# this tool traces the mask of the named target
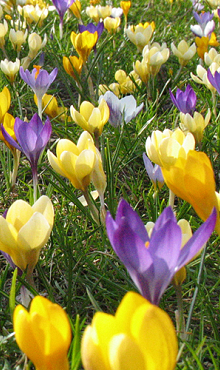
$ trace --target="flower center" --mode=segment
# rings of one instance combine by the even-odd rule
[[[32,66],[36,69],[35,77],[35,81],[36,80],[39,74],[41,67],[42,66],[36,65]]]
[[[145,244],[145,247],[148,248],[150,244],[150,242],[148,240]]]

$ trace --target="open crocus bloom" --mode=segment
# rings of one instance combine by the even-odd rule
[[[0,250],[10,255],[14,263],[23,271],[28,267],[28,274],[32,272],[38,260],[40,249],[47,243],[53,226],[54,212],[52,204],[50,200],[47,196],[41,196],[34,204],[32,207],[26,202],[22,200],[15,201],[8,210],[6,217],[0,216]]]
[[[125,123],[129,122],[138,115],[141,110],[143,109],[144,103],[143,103],[137,107],[136,100],[133,95],[129,95],[121,99],[117,99],[119,98],[112,92],[108,90],[104,95],[100,96],[99,100],[100,102],[103,98],[105,102],[106,101],[110,111],[109,122],[112,126],[117,127],[121,125],[124,119]]]
[[[71,327],[67,316],[62,307],[49,301],[49,300],[41,296],[35,296],[31,303],[29,312],[21,305],[19,305],[15,308],[13,318],[13,324],[16,341],[19,347],[33,363],[37,370],[68,370],[69,366],[67,354],[71,341]]]
[[[186,264],[198,253],[209,238],[215,227],[216,219],[216,210],[215,208],[207,220],[194,234],[181,250],[182,240],[182,234],[181,229],[178,225],[171,207],[165,209],[157,220],[150,238],[144,225],[137,214],[123,198],[119,204],[115,221],[112,217],[110,213],[107,213],[106,222],[107,233],[111,244],[114,250],[127,269],[132,279],[143,296],[148,299],[151,303],[158,305],[161,297],[177,271]]]
[[[178,347],[176,335],[174,327],[168,315],[158,307],[153,305],[138,294],[133,292],[128,292],[122,300],[116,312],[115,316],[101,312],[95,314],[91,324],[86,329],[82,337],[81,350],[83,366],[85,370],[146,370],[148,369],[173,370],[175,366]]]

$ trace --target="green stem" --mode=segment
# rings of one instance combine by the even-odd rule
[[[19,166],[20,152],[17,148],[15,151],[16,152],[12,152],[13,156],[14,163],[13,168],[13,170],[11,174],[11,190],[13,191],[15,186],[17,175],[18,168]]]
[[[37,96],[38,108],[38,114],[41,120],[42,120],[42,98],[38,98]]]
[[[37,200],[37,192],[38,182],[37,171],[34,167],[32,170],[33,186],[34,200],[34,204]]]
[[[83,194],[85,198],[89,208],[91,212],[91,214],[95,222],[99,225],[100,225],[99,215],[97,210],[93,203],[92,202],[89,195],[88,190],[87,188],[83,193]]]
[[[180,333],[180,337],[182,340],[186,340],[186,335],[184,319],[183,300],[182,293],[182,289],[181,285],[179,285],[173,284],[175,291],[177,299],[177,304],[178,308],[176,314],[176,320],[177,328],[177,332]]]
[[[172,190],[169,189],[169,203],[168,201],[169,207],[170,205],[173,210],[174,207],[174,203],[175,195],[172,191]]]
[[[95,95],[93,83],[92,79],[90,75],[88,75],[88,70],[86,65],[84,63],[84,68],[87,75],[88,83],[89,92],[91,99],[95,101]]]

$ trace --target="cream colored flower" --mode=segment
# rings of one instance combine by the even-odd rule
[[[98,12],[99,18],[105,19],[106,18],[111,16],[112,10],[112,6],[108,5],[105,6],[97,5],[96,8]]]
[[[149,43],[154,31],[155,27],[155,25],[153,21],[150,25],[150,23],[146,22],[145,24],[140,24],[136,26],[129,26],[128,29],[125,30],[125,32],[127,36],[132,43],[136,45],[139,51],[142,52],[143,48]]]
[[[6,34],[8,31],[8,25],[5,19],[2,24],[1,22],[0,25],[0,48],[2,48],[5,44],[5,39],[4,39]]]
[[[8,76],[11,82],[13,82],[15,78],[15,76],[18,72],[20,67],[20,61],[17,57],[15,62],[9,61],[6,59],[1,61],[0,66],[1,69],[4,74]]]
[[[115,18],[107,17],[104,20],[104,25],[105,29],[107,29],[109,33],[115,33],[118,29],[119,26],[121,22],[121,19],[118,17]]]
[[[10,29],[9,36],[9,38],[13,46],[13,47],[18,53],[21,49],[22,44],[25,42],[28,34],[28,32],[26,29],[25,32],[21,31],[22,30],[17,30],[17,31],[13,29]]]
[[[201,142],[203,136],[203,132],[209,122],[211,117],[211,112],[209,108],[205,118],[204,120],[203,116],[200,113],[195,111],[193,117],[189,114],[185,114],[181,112],[180,113],[180,121],[181,119],[180,127],[183,131],[187,131],[191,132],[194,136],[197,143]]]
[[[195,55],[196,51],[196,46],[194,42],[190,47],[189,45],[185,40],[181,40],[177,47],[173,44],[175,43],[171,43],[171,48],[174,55],[178,57],[179,61],[179,62],[182,67],[186,65],[191,58]]]
[[[173,131],[166,129],[162,132],[158,130],[153,131],[152,135],[147,138],[145,146],[147,154],[150,160],[155,163],[164,168],[168,169],[173,166],[178,158],[186,158],[188,152],[195,149],[195,139],[191,133],[184,134],[178,127],[175,131]]]
[[[220,67],[220,55],[216,50],[215,48],[212,48],[208,51],[210,52],[205,52],[204,57],[204,61],[207,66],[209,66],[214,62],[218,64]]]
[[[134,64],[134,71],[138,74],[142,81],[143,82],[146,84],[148,82],[150,75],[150,71],[149,66],[143,59],[141,63],[138,59]]]
[[[88,6],[90,7],[86,7],[86,14],[95,22],[99,22],[99,14],[97,8],[93,6]]]
[[[151,75],[155,76],[159,71],[161,67],[161,65],[165,63],[168,59],[170,54],[169,50],[167,47],[166,43],[162,43],[161,47],[159,43],[153,43],[152,45],[148,45],[144,47],[142,54],[143,55],[143,59],[149,66],[149,68]]]

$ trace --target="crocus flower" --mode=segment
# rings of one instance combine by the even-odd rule
[[[179,62],[182,67],[186,66],[189,61],[190,60],[192,59],[196,52],[196,46],[194,42],[190,47],[189,45],[185,40],[181,40],[177,47],[175,45],[172,41],[171,46],[171,48],[174,55],[178,57]]]
[[[81,347],[82,362],[84,370],[125,370],[132,369],[145,370],[150,369],[159,370],[174,370],[176,362],[178,347],[175,329],[171,320],[168,314],[142,297],[138,294],[134,292],[128,292],[122,300],[116,312],[115,316],[101,312],[97,312],[94,316],[91,325],[87,326],[82,338]]]
[[[92,33],[91,33],[87,30],[79,34],[76,34],[76,33],[72,31],[70,38],[73,45],[79,55],[85,64],[87,60],[91,51],[95,45],[98,39],[98,32]]]
[[[197,47],[197,53],[199,57],[203,60],[204,59],[204,55],[207,51],[208,53],[209,38],[204,36],[203,37],[199,38],[201,37],[196,37],[195,40]]]
[[[163,64],[168,60],[170,53],[169,49],[167,47],[166,42],[161,45],[158,43],[154,43],[151,45],[146,45],[143,50],[142,55],[143,55],[143,59],[149,66],[149,71],[152,76],[156,76],[158,73],[162,65]]]
[[[28,267],[27,275],[30,276],[38,260],[41,248],[47,243],[53,226],[54,212],[52,204],[50,200],[47,196],[41,196],[34,204],[32,207],[26,202],[22,200],[18,200],[13,203],[8,210],[6,217],[0,216],[0,250],[10,255],[14,264],[20,268],[23,272]]]
[[[191,30],[196,36],[201,37],[210,37],[215,27],[215,23],[212,18],[213,18],[214,15],[208,12],[202,13],[200,15],[194,11],[193,12],[194,17],[199,24],[197,25],[191,25],[190,28]]]
[[[215,227],[216,219],[216,209],[214,209],[208,219],[194,234],[181,250],[182,236],[182,232],[178,225],[171,207],[167,207],[158,218],[153,229],[151,237],[149,238],[146,228],[137,214],[123,198],[119,204],[115,221],[109,212],[107,213],[106,222],[107,233],[111,244],[114,250],[127,269],[132,279],[138,288],[142,295],[152,303],[158,305],[161,297],[177,271],[191,260],[194,256],[208,240]]]
[[[169,90],[171,99],[173,103],[177,108],[181,112],[185,114],[188,113],[192,115],[195,110],[196,102],[197,98],[195,93],[193,89],[190,85],[187,85],[186,90],[184,91],[177,89],[176,94],[176,98],[174,95],[171,90],[170,88]]]
[[[64,15],[68,9],[72,4],[75,1],[73,0],[52,0],[53,3],[59,15],[60,19],[60,38],[62,38],[62,33],[63,21]]]
[[[13,83],[16,75],[18,73],[20,66],[20,61],[17,57],[15,62],[9,61],[7,60],[9,59],[1,60],[0,65],[0,67],[2,71],[9,79],[11,83]]]
[[[216,188],[213,169],[210,161],[206,154],[202,152],[198,152],[194,150],[190,150],[185,158],[178,158],[174,165],[169,168],[162,168],[162,172],[164,177],[165,182],[169,189],[176,195],[191,204],[198,216],[204,221],[207,219],[214,206],[218,211],[218,201],[216,195],[215,188]],[[220,235],[220,229],[219,216],[217,212],[216,230]]]
[[[207,76],[209,81],[216,90],[217,90],[218,94],[220,94],[220,72],[216,71],[214,74],[214,77],[213,75],[210,70],[211,69],[208,69],[207,74]]]
[[[148,23],[150,22],[146,22],[143,24],[141,23],[136,26],[130,25],[125,31],[126,34],[129,39],[132,43],[136,45],[139,51],[142,52],[143,48],[149,43],[155,29],[155,24],[154,22]]]
[[[13,324],[16,341],[19,347],[33,363],[37,370],[69,370],[69,366],[67,354],[71,341],[71,327],[67,315],[62,307],[49,301],[47,298],[40,296],[35,296],[31,303],[29,312],[21,305],[19,305],[15,308],[13,316]]]
[[[178,158],[182,158],[185,159],[189,150],[195,150],[195,139],[191,133],[184,134],[184,132],[179,129],[173,131],[166,129],[162,132],[158,130],[153,131],[152,135],[148,137],[146,141],[146,146],[145,144],[147,154],[151,161],[157,164],[162,167],[168,168],[174,165]]]
[[[1,92],[0,93],[0,102],[1,100],[0,109],[0,122],[2,122],[4,118],[5,115],[9,109],[11,102],[11,97],[9,89],[5,86]]]
[[[197,68],[196,70],[197,76],[192,73],[190,74],[192,79],[197,83],[202,84],[203,84],[213,93],[217,92],[216,91],[215,87],[210,83],[208,78],[207,75],[207,70],[199,64],[198,66],[197,64]],[[219,64],[218,64],[215,62],[213,62],[210,66],[209,68],[212,74],[214,74],[218,69],[220,72],[220,69]]]
[[[119,17],[114,18],[110,17],[106,17],[104,20],[104,24],[105,30],[106,28],[109,33],[115,33],[118,29],[119,26],[121,22],[121,18]]]
[[[77,56],[73,55],[75,56],[68,56],[70,57],[63,56],[63,66],[66,72],[76,80],[77,80],[77,74],[80,75],[82,71],[83,61],[80,56],[78,59]]]
[[[81,4],[80,0],[75,0],[69,8],[75,16],[75,17],[79,19],[80,22],[82,22],[81,17]]]
[[[104,25],[103,22],[99,22],[97,25],[97,26],[91,22],[87,24],[87,26],[79,24],[79,29],[80,33],[85,32],[83,31],[87,31],[93,34],[97,31],[98,35],[98,37],[99,39],[104,29]]]
[[[144,152],[143,154],[143,159],[145,167],[146,170],[149,177],[153,184],[155,191],[157,190],[157,185],[160,189],[163,186],[164,182],[164,181],[161,169],[159,165],[153,165],[150,160]]]
[[[102,98],[103,99],[105,100],[108,106],[110,111],[109,122],[113,127],[117,127],[121,125],[123,121],[126,123],[130,122],[132,119],[136,117],[143,108],[144,104],[140,104],[137,108],[136,99],[131,95],[127,96],[121,99],[117,99],[119,98],[112,92],[108,90],[104,95],[100,96],[99,100],[100,102]]]
[[[23,121],[17,117],[15,120],[14,129],[15,135],[18,143],[10,136],[2,125],[2,132],[4,137],[8,142],[11,145],[22,152],[26,155],[31,165],[32,171],[37,171],[37,164],[40,156],[43,150],[47,144],[49,140],[52,130],[51,123],[49,119],[46,120],[44,125],[36,112],[29,122]]]
[[[191,132],[194,136],[197,143],[200,143],[203,137],[203,132],[209,122],[211,117],[211,112],[209,108],[205,118],[204,120],[203,116],[198,112],[194,112],[193,116],[188,113],[184,114],[185,113],[180,113],[180,118],[181,124],[180,122],[180,127],[183,131],[187,131]]]
[[[32,71],[26,70],[24,71],[23,67],[20,67],[20,75],[23,80],[30,86],[36,95],[38,99],[42,99],[43,95],[45,94],[52,83],[55,79],[57,75],[58,71],[58,68],[54,68],[52,72],[49,74],[46,70],[42,69],[40,69],[37,65]]]

